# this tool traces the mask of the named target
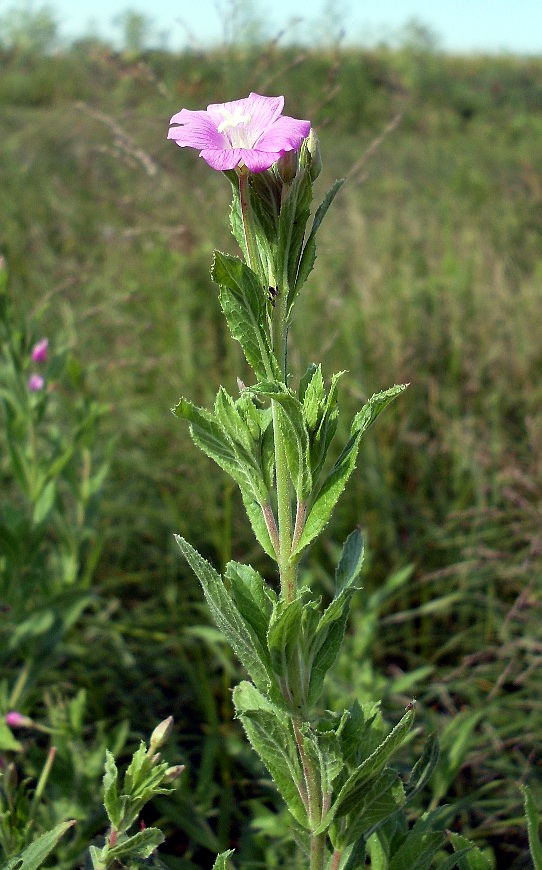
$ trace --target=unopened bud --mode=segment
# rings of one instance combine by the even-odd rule
[[[28,717],[22,714],[17,711],[9,711],[5,716],[5,720],[6,724],[12,728],[25,727],[31,727],[33,724],[32,720]]]
[[[150,749],[154,751],[158,749],[166,743],[173,729],[174,720],[172,716],[170,716],[157,725],[150,737]]]
[[[185,765],[176,765],[168,768],[165,772],[162,782],[169,783],[173,782],[181,775],[185,768]]]
[[[301,165],[308,170],[311,181],[315,181],[321,172],[322,162],[319,141],[312,127],[309,135],[303,142],[301,150]]]
[[[299,166],[299,157],[297,151],[291,150],[285,152],[279,159],[276,165],[278,173],[282,181],[286,184],[292,183],[297,173]]]

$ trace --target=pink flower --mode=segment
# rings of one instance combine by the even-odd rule
[[[43,338],[35,345],[31,352],[31,360],[34,362],[46,362],[47,358],[48,348],[49,343],[47,338]]]
[[[230,102],[209,105],[206,110],[195,111],[183,109],[171,118],[171,124],[180,125],[170,127],[168,138],[173,139],[180,146],[200,149],[200,156],[214,169],[223,171],[233,169],[243,164],[252,172],[260,172],[270,168],[285,152],[297,150],[310,131],[310,122],[282,115],[284,97],[266,97],[251,92],[250,97]]]
[[[5,716],[5,721],[7,725],[14,728],[27,726],[32,723],[30,719],[22,714],[16,711],[9,711]]]
[[[28,382],[28,389],[32,392],[37,392],[42,390],[45,382],[43,377],[38,374],[34,373],[29,376]]]

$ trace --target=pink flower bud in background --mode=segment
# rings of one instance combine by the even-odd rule
[[[31,374],[28,380],[28,389],[32,392],[37,392],[42,390],[45,382],[43,377],[40,375],[35,373]]]
[[[5,716],[5,721],[7,725],[13,728],[22,727],[26,727],[32,724],[32,720],[28,717],[16,711],[9,711]]]
[[[49,342],[47,338],[43,338],[34,346],[31,352],[31,360],[34,362],[40,362],[38,363],[46,362],[47,358],[48,350],[48,346]]]

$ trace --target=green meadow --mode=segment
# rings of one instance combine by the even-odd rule
[[[229,340],[209,271],[213,248],[236,253],[228,227],[229,183],[190,151],[165,140],[170,117],[182,107],[195,109],[250,93],[284,94],[287,114],[312,120],[322,147],[321,196],[339,176],[348,179],[322,226],[316,266],[302,297],[291,338],[290,370],[299,375],[313,359],[322,360],[325,377],[344,369],[339,400],[348,420],[366,397],[397,382],[411,385],[366,437],[356,471],[323,540],[308,555],[302,568],[326,597],[342,542],[356,525],[366,534],[367,555],[343,653],[325,692],[330,710],[346,697],[380,697],[391,724],[415,697],[418,711],[411,752],[435,729],[441,736],[441,760],[424,796],[425,806],[449,805],[449,827],[489,847],[496,870],[531,867],[520,785],[528,782],[542,807],[542,59],[444,56],[420,41],[392,50],[278,48],[274,43],[197,52],[118,52],[92,38],[59,52],[0,49],[0,252],[6,266],[0,379],[0,714],[16,709],[40,726],[0,732],[0,754],[33,789],[52,744],[57,753],[33,819],[33,835],[72,817],[79,820],[49,865],[64,870],[82,866],[84,850],[106,827],[100,793],[105,746],[122,761],[170,713],[176,721],[170,760],[188,765],[176,791],[153,801],[143,818],[167,834],[160,858],[171,870],[211,867],[216,851],[234,847],[246,867],[290,867],[289,842],[270,848],[279,803],[233,717],[230,694],[241,670],[210,620],[196,580],[182,560],[172,534],[181,533],[220,570],[230,558],[250,562],[272,580],[272,564],[256,549],[239,495],[218,469],[199,452],[170,410],[181,394],[209,406],[220,383],[232,393],[247,374],[241,352]],[[35,428],[23,423],[29,348],[47,335],[50,351],[44,395],[32,397]],[[41,490],[33,490],[25,469],[43,460],[48,469]]]

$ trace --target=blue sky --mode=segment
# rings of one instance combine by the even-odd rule
[[[382,0],[376,3],[369,0],[85,0],[0,0],[0,13],[29,4],[35,9],[46,5],[55,13],[63,35],[69,37],[86,32],[92,27],[97,34],[111,38],[116,31],[111,22],[127,8],[143,13],[153,23],[153,33],[164,33],[168,47],[175,48],[187,43],[188,32],[197,44],[205,45],[224,36],[224,25],[230,25],[232,4],[247,3],[261,20],[265,22],[268,35],[273,36],[286,27],[295,15],[304,20],[292,33],[318,36],[330,26],[332,30],[344,23],[348,41],[376,42],[381,38],[393,39],[408,20],[416,18],[438,35],[440,48],[453,51],[505,52],[542,55],[542,0]],[[334,9],[334,14],[326,14],[326,9]]]

